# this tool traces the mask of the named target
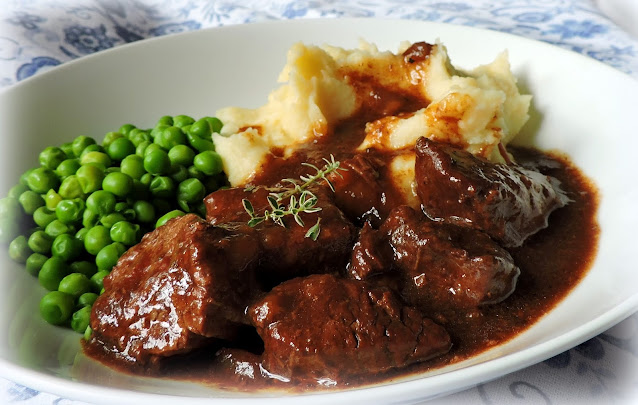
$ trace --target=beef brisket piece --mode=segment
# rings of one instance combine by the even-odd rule
[[[432,219],[467,226],[482,230],[506,247],[520,246],[527,237],[546,227],[549,215],[554,210],[565,205],[569,201],[558,186],[558,181],[533,170],[529,170],[517,165],[496,164],[475,156],[463,150],[421,137],[416,143],[416,161],[415,170],[418,194],[421,200],[423,211]]]
[[[356,234],[356,228],[334,204],[332,191],[327,186],[316,186],[311,190],[317,198],[316,207],[322,208],[319,212],[299,214],[305,226],[300,226],[290,214],[284,217],[285,228],[269,220],[263,222],[254,227],[262,250],[259,260],[259,279],[267,286],[272,286],[282,281],[304,275],[328,272],[336,268],[342,268],[347,264]],[[273,189],[262,187],[257,187],[251,190],[236,188],[215,191],[204,199],[207,209],[207,220],[215,225],[227,221],[240,221],[246,223],[251,219],[243,208],[242,199],[249,199],[257,215],[261,215],[265,209],[271,209],[266,200]],[[316,241],[306,236],[309,229],[316,224],[320,217],[320,232]],[[288,198],[280,203],[285,206],[290,202]]]
[[[392,212],[379,230],[363,230],[359,240],[355,246],[348,270],[351,277],[364,280],[384,272],[393,272],[400,280],[400,293],[408,303],[425,310],[438,310],[447,307],[461,309],[467,309],[501,301],[513,292],[520,272],[509,253],[492,240],[487,234],[471,228],[431,221],[421,213],[407,206],[400,206]]]
[[[259,243],[253,229],[243,225],[214,227],[191,213],[171,220],[165,225],[145,235],[141,242],[127,251],[104,281],[104,292],[94,303],[91,318],[94,339],[127,360],[143,364],[156,358],[185,352],[207,343],[210,338],[232,338],[238,326],[245,321],[245,309],[254,293],[258,292],[252,275],[259,251]]]
[[[379,226],[389,213],[391,209],[400,204],[396,199],[396,193],[388,192],[387,188],[391,182],[385,181],[389,184],[382,184],[386,169],[380,161],[370,156],[365,156],[358,154],[353,157],[342,161],[341,166],[344,170],[339,170],[330,174],[329,178],[335,189],[334,202],[351,221],[358,225],[362,225],[366,221],[371,223],[375,228]]]
[[[333,275],[325,274],[293,279],[278,286],[249,308],[249,315],[263,340],[265,349],[263,355],[262,365],[268,372],[288,378],[309,378],[339,381],[346,376],[376,373],[422,361],[447,352],[451,345],[449,336],[443,328],[425,317],[415,308],[403,306],[389,289],[372,287],[366,282],[338,278]]]

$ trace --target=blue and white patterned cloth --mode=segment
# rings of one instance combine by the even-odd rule
[[[591,0],[462,0],[452,1],[430,0],[362,0],[349,2],[334,0],[272,1],[242,0],[205,1],[187,0],[2,0],[0,15],[0,87],[7,86],[71,60],[112,47],[147,38],[210,27],[270,20],[306,18],[371,17],[398,18],[459,24],[506,32],[550,43],[598,59],[638,79],[638,41],[606,17]],[[436,403],[524,404],[585,404],[638,403],[638,315],[634,315],[610,330],[570,350],[541,363],[499,379],[442,399]],[[0,403],[34,404],[81,404],[0,379]]]

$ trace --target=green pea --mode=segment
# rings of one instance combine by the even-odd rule
[[[54,172],[50,169],[45,167],[39,167],[30,172],[26,179],[28,187],[33,191],[37,193],[42,194],[47,193],[51,189],[56,189],[59,185],[59,181],[57,177]]]
[[[184,211],[178,210],[173,210],[165,214],[157,220],[156,225],[155,227],[158,228],[163,225],[171,219],[174,218],[185,215]]]
[[[199,152],[210,151],[214,151],[215,149],[214,143],[210,140],[202,138],[194,134],[189,130],[186,134],[190,146]]]
[[[145,186],[148,187],[152,181],[154,177],[152,174],[149,173],[145,173],[140,179],[140,183]]]
[[[190,129],[190,133],[195,135],[200,138],[205,139],[211,139],[212,129],[209,122],[205,119],[207,118],[203,118],[193,123]]]
[[[31,190],[27,190],[19,196],[19,201],[25,213],[32,216],[35,210],[45,205],[45,202],[41,195]]]
[[[56,175],[62,179],[67,177],[76,173],[81,166],[79,160],[75,158],[70,158],[72,159],[67,159],[63,161],[59,164],[55,170]]]
[[[133,208],[136,214],[136,218],[139,222],[144,223],[152,223],[155,219],[155,210],[152,204],[147,201],[139,200],[134,203]]]
[[[206,117],[205,119],[210,123],[211,129],[213,133],[220,133],[221,129],[222,129],[223,125],[222,121],[216,117]]]
[[[196,154],[190,147],[186,145],[180,144],[181,145],[176,145],[171,148],[168,153],[169,158],[172,164],[177,164],[181,165],[188,166],[192,165],[194,158]]]
[[[29,189],[26,185],[19,183],[11,187],[11,188],[8,192],[7,197],[15,199],[17,199],[21,194]],[[0,200],[1,201],[5,199]],[[0,210],[1,212],[1,207]]]
[[[127,175],[135,180],[139,180],[146,172],[145,168],[144,170],[143,160],[140,156],[133,154],[125,157],[122,161],[120,167],[122,173]]]
[[[90,209],[85,209],[83,214],[82,225],[85,228],[90,228],[94,226],[98,223],[100,219],[100,215],[94,211]]]
[[[42,166],[47,168],[51,170],[55,170],[61,162],[68,158],[66,155],[59,147],[54,147],[50,146],[45,148],[39,155],[39,161]]]
[[[76,173],[76,177],[81,187],[83,192],[87,194],[96,191],[100,189],[105,175],[104,173],[104,169],[98,165],[86,165],[79,168]]]
[[[177,115],[173,117],[173,125],[177,127],[181,128],[185,126],[190,125],[194,122],[193,118],[187,115]]]
[[[19,181],[19,183],[24,185],[27,186],[28,186],[28,179],[29,175],[37,168],[32,168],[27,170],[20,176]]]
[[[62,222],[58,218],[47,225],[45,231],[52,239],[62,234],[71,233],[75,233],[75,229],[73,225]]]
[[[107,133],[106,133],[104,138],[102,142],[103,147],[107,149],[115,140],[125,137],[122,133],[116,132],[109,132]]]
[[[66,199],[84,198],[85,194],[82,184],[76,175],[70,175],[63,180],[58,192],[60,196]]]
[[[49,323],[55,325],[60,325],[67,321],[71,316],[74,306],[74,298],[68,294],[58,291],[51,291],[42,298],[39,305],[40,313],[43,319]]]
[[[137,128],[136,127],[136,126],[132,124],[124,124],[119,128],[118,132],[126,136],[129,136],[131,131]]]
[[[28,239],[23,235],[18,235],[9,245],[8,253],[11,259],[19,263],[25,263],[32,252],[28,245]]]
[[[113,241],[122,243],[127,246],[131,246],[137,243],[139,239],[140,226],[127,221],[121,221],[116,223],[111,227],[110,232],[110,236]]]
[[[72,145],[73,152],[75,156],[79,157],[85,149],[87,146],[92,145],[96,144],[96,140],[92,138],[87,136],[78,136],[73,140]]]
[[[122,243],[114,242],[102,248],[98,253],[95,260],[98,269],[103,270],[110,270],[116,265],[118,260],[122,254],[126,251],[126,247]]]
[[[151,141],[145,140],[139,143],[136,147],[136,149],[135,154],[141,157],[145,156],[146,151],[150,145],[154,145]]]
[[[107,147],[107,153],[111,159],[116,161],[120,161],[126,157],[135,153],[135,145],[128,139],[124,137],[116,139]]]
[[[84,227],[83,227],[76,232],[75,237],[78,240],[83,244],[84,240],[84,238],[89,229],[90,228]],[[91,226],[93,226],[92,224]]]
[[[51,189],[50,189],[46,194],[44,198],[47,209],[54,211],[57,206],[58,203],[63,199],[55,190]]]
[[[65,261],[61,257],[53,256],[44,263],[38,275],[39,282],[42,286],[50,291],[57,290],[61,281],[69,272],[69,268]]]
[[[145,131],[137,128],[134,128],[128,135],[129,139],[133,144],[136,148],[143,142],[146,141],[150,144],[151,138],[149,134]]]
[[[92,329],[89,324],[86,329],[83,335],[83,339],[88,342],[89,341],[91,340],[92,334]]]
[[[105,152],[104,148],[100,145],[96,144],[91,144],[93,145],[88,145],[81,153],[79,157],[81,163],[81,159],[87,154],[92,152],[96,152],[105,153]]]
[[[82,253],[82,249],[83,245],[81,241],[77,239],[73,236],[69,234],[61,234],[56,237],[52,243],[51,252],[53,256],[57,256],[63,258],[67,263],[76,258]]]
[[[80,161],[81,165],[97,164],[104,168],[111,167],[112,161],[108,154],[103,152],[95,151],[91,151],[84,154],[80,157]]]
[[[172,126],[166,128],[157,135],[155,142],[157,143],[165,149],[168,150],[177,145],[184,144],[187,142],[186,136],[179,127]]]
[[[104,247],[112,243],[109,230],[105,226],[97,225],[89,229],[85,236],[84,243],[85,248],[88,253],[93,255],[97,255],[100,250]]]
[[[42,206],[35,210],[33,214],[33,220],[39,227],[44,228],[51,222],[57,218],[55,211],[49,210],[46,206]]]
[[[46,261],[49,257],[40,253],[33,253],[27,258],[25,266],[26,270],[33,276],[37,276],[42,267]]]
[[[80,296],[85,293],[90,292],[91,287],[89,278],[85,274],[79,273],[70,273],[61,280],[59,284],[58,291],[66,293],[76,298]]]
[[[201,202],[205,195],[205,188],[201,181],[197,179],[187,179],[179,184],[177,196],[178,200],[182,200],[190,203]]]
[[[90,279],[91,285],[93,292],[95,292],[100,293],[103,288],[104,288],[103,283],[104,278],[110,273],[108,270],[98,270]]]
[[[157,122],[156,127],[159,126],[169,126],[173,125],[174,122],[172,117],[167,115],[161,117],[160,118]]]
[[[80,333],[84,333],[89,326],[90,320],[91,310],[91,306],[84,306],[84,307],[74,312],[71,317],[71,328],[76,332]]]
[[[151,182],[149,189],[151,193],[154,197],[164,198],[168,198],[173,196],[175,190],[175,186],[173,181],[170,177],[164,176],[156,176]]]
[[[159,175],[164,174],[169,172],[171,164],[168,155],[165,151],[161,150],[154,150],[149,153],[146,153],[143,161],[144,165],[144,169],[149,173]]]
[[[95,293],[91,292],[85,292],[78,297],[77,301],[77,305],[80,307],[88,306],[92,306],[95,301],[98,297],[99,296]]]
[[[81,199],[77,198],[70,200],[64,200],[60,201],[56,207],[55,212],[58,219],[64,223],[69,224],[79,222],[83,217],[85,206],[85,202]]]
[[[44,254],[49,254],[53,240],[53,238],[44,231],[40,230],[37,230],[30,235],[28,239],[28,247],[34,252]]]
[[[126,219],[123,214],[119,213],[112,213],[102,217],[99,222],[105,227],[110,230],[111,227],[116,223],[121,221],[125,221]]]
[[[73,151],[72,142],[67,142],[60,145],[60,149],[65,153],[66,157],[70,159],[75,157],[75,155]]]
[[[116,203],[116,199],[113,193],[105,190],[99,190],[94,192],[87,198],[86,203],[86,208],[102,216],[113,212]]]
[[[103,190],[111,193],[119,197],[124,197],[132,191],[133,187],[133,179],[126,174],[119,172],[113,172],[106,175],[103,181],[102,186]]]
[[[151,143],[144,151],[144,153],[143,157],[145,157],[149,154],[155,151],[159,150],[164,151],[164,150],[159,144],[155,143]]]
[[[221,157],[218,153],[208,150],[210,151],[205,151],[195,156],[194,161],[194,166],[203,173],[207,175],[215,175],[221,173],[223,169],[223,166]]]
[[[182,165],[178,164],[173,164],[171,168],[170,178],[174,180],[177,183],[179,183],[187,179],[188,179],[188,171],[186,167]]]
[[[98,271],[97,267],[94,262],[84,261],[75,261],[77,262],[72,262],[69,266],[71,273],[79,273],[83,274],[88,277],[92,276]]]

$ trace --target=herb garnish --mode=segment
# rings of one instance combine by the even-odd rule
[[[267,199],[271,209],[264,211],[262,215],[255,214],[254,208],[251,202],[247,199],[242,199],[242,203],[244,208],[251,218],[248,222],[249,226],[253,227],[267,220],[272,220],[275,224],[285,227],[283,218],[288,215],[292,215],[295,221],[298,225],[303,227],[304,223],[300,216],[301,213],[312,213],[320,211],[321,207],[315,207],[318,201],[318,197],[306,188],[319,181],[325,181],[332,191],[335,191],[333,185],[326,176],[334,172],[341,176],[338,170],[348,170],[340,167],[340,162],[335,160],[334,156],[330,154],[330,160],[323,158],[326,163],[321,169],[314,165],[309,163],[302,163],[302,165],[313,169],[317,172],[312,175],[303,175],[299,177],[303,183],[300,184],[298,180],[289,178],[283,179],[282,182],[290,183],[292,186],[276,193],[274,192],[270,193]],[[311,227],[304,236],[316,241],[320,233],[320,224],[321,218],[318,218],[316,224]],[[280,203],[289,198],[288,205],[286,206]]]

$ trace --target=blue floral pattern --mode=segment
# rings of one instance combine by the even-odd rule
[[[638,41],[608,20],[596,7],[593,0],[461,0],[457,1],[423,0],[357,0],[353,1],[317,0],[274,0],[268,2],[253,0],[3,0],[0,12],[0,87],[10,85],[76,58],[116,46],[146,38],[216,26],[282,19],[349,17],[369,17],[398,18],[459,24],[509,33],[547,42],[601,61],[638,78]],[[638,364],[638,315],[634,315],[617,327],[544,362],[496,380],[448,397],[442,403],[479,403],[486,404],[509,403],[629,403],[638,396],[638,373],[626,371]],[[0,379],[0,402],[27,404],[80,404]]]

